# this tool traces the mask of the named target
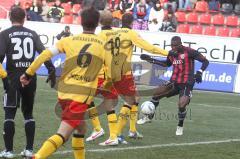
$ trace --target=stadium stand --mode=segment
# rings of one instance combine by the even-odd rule
[[[207,12],[209,10],[208,3],[205,1],[198,1],[196,2],[195,11],[200,12]]]
[[[73,16],[69,15],[66,15],[62,17],[60,22],[64,24],[72,24],[73,22]]]
[[[225,3],[221,5],[223,6],[220,8],[220,9],[223,14],[231,14],[233,11],[233,5],[230,3]]]
[[[194,25],[191,27],[190,34],[202,34],[203,30],[203,29],[202,25]]]
[[[225,27],[219,27],[217,32],[217,36],[228,37],[229,35],[229,28]]]
[[[240,3],[238,4],[236,4],[234,9],[234,13],[237,15],[240,15]]]
[[[232,16],[227,16],[226,19],[226,25],[229,26],[233,27],[237,27],[239,22],[238,21],[238,16],[230,15]]]
[[[178,22],[182,23],[186,22],[186,13],[182,11],[177,11],[175,14],[176,17]]]
[[[203,32],[204,36],[205,35],[215,36],[216,34],[216,30],[215,26],[209,26],[205,27],[205,28]]]
[[[73,14],[77,14],[75,15],[79,14],[79,13],[81,9],[81,5],[79,4],[74,4],[72,8],[72,10]]]
[[[200,24],[209,25],[211,24],[211,14],[206,13],[201,15],[200,14],[199,21]]]
[[[213,18],[212,24],[220,26],[224,25],[224,21],[225,19],[223,15],[221,14],[216,14],[218,15],[214,15]]]
[[[240,35],[240,28],[233,28],[230,33],[230,37],[238,37],[239,39]]]
[[[64,14],[70,15],[72,12],[72,7],[70,3],[62,3],[61,6],[62,6],[64,10]]]
[[[180,33],[189,33],[190,29],[190,26],[187,24],[179,24],[177,28],[177,32]]]
[[[196,12],[192,12],[188,14],[187,17],[186,21],[189,23],[195,24],[198,23],[198,14]]]

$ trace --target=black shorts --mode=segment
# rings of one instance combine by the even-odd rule
[[[21,82],[10,80],[9,81],[9,86],[5,93],[3,97],[3,102],[4,108],[15,108],[20,107],[20,103],[23,110],[26,108],[27,109],[33,109],[35,95],[36,89],[36,80],[34,77],[29,84],[29,85],[22,87],[20,83]]]
[[[176,83],[172,82],[169,82],[165,84],[168,86],[169,90],[167,94],[166,95],[167,98],[170,97],[174,96],[179,94],[179,97],[186,96],[192,97],[192,93],[193,87],[195,85],[190,84]]]

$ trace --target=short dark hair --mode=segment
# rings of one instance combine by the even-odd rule
[[[112,14],[110,11],[107,11],[105,10],[101,12],[100,17],[100,24],[104,26],[111,26],[112,24],[113,19]]]
[[[171,40],[171,43],[176,43],[177,41],[178,44],[182,44],[181,39],[179,36],[173,36]]]
[[[125,27],[123,26],[127,27],[130,27],[134,20],[133,15],[130,13],[125,13],[122,17],[122,26]]]
[[[98,25],[100,17],[100,14],[98,10],[97,10],[93,7],[88,7],[84,9],[83,9],[81,13],[81,23],[83,27],[83,30],[95,30]]]
[[[10,21],[12,22],[23,23],[26,16],[25,10],[20,7],[16,6],[15,6],[11,8],[9,16],[10,16]]]

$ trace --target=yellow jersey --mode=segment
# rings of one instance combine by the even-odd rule
[[[97,88],[97,81],[98,83],[97,77],[103,65],[105,56],[104,45],[103,41],[95,34],[79,34],[81,35],[67,37],[60,40],[56,43],[56,49],[61,53],[65,53],[66,57],[61,77],[60,77],[57,90],[58,90],[58,98],[62,99],[73,100],[78,102],[90,104],[93,99],[95,92]],[[33,75],[37,69],[43,61],[49,59],[54,53],[53,49],[49,49],[40,55],[31,65],[26,72],[28,74]]]
[[[123,75],[130,74],[131,74],[131,63],[133,51],[133,46],[135,45],[151,53],[155,54],[159,54],[164,56],[168,56],[168,51],[159,48],[153,45],[146,41],[142,38],[140,36],[137,32],[131,29],[127,28],[120,28],[115,30],[112,34],[113,35],[111,39],[106,43],[104,48],[109,52],[106,52],[106,64],[107,66],[111,66],[111,68],[108,68],[107,72],[107,76],[114,81],[119,81]]]
[[[116,34],[116,33],[111,27],[103,26],[101,32],[97,35],[101,38],[104,43],[105,44],[112,40]],[[107,79],[106,78],[105,73],[107,71],[107,67],[105,66],[104,65],[99,74],[99,78]],[[105,53],[107,54],[111,53],[109,49],[105,49]]]

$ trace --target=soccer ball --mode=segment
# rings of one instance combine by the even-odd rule
[[[144,101],[146,102],[142,103],[141,108],[141,112],[145,115],[147,115],[154,114],[155,110],[155,107],[153,103],[149,101]]]

